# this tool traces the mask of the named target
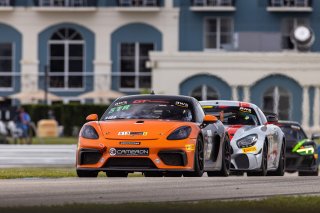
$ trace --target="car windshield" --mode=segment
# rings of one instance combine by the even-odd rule
[[[100,120],[109,120],[132,119],[158,119],[169,120],[190,121],[194,121],[194,116],[191,108],[191,104],[183,101],[162,99],[157,100],[155,99],[149,99],[145,100],[122,100],[114,102],[106,111]]]
[[[286,140],[289,141],[299,141],[307,138],[304,134],[300,129],[300,127],[292,125],[290,126],[280,126],[281,129],[285,135]]]
[[[217,117],[222,121],[224,125],[258,125],[259,123],[255,110],[251,108],[247,107],[224,106],[202,106],[206,114],[211,114]]]

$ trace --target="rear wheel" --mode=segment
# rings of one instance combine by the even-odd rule
[[[107,177],[128,177],[128,173],[123,171],[107,171],[106,174]]]
[[[268,172],[268,175],[271,176],[284,176],[285,172],[285,145],[283,142],[280,154],[278,167],[276,171],[274,171]]]
[[[266,176],[267,172],[268,156],[268,149],[267,144],[265,141],[263,148],[262,160],[261,165],[260,171],[253,171],[247,172],[247,176]]]
[[[203,141],[201,136],[198,136],[197,141],[195,154],[194,161],[194,171],[190,172],[185,172],[182,174],[186,177],[202,177],[202,176],[204,172],[204,152]]]
[[[97,177],[98,175],[98,171],[82,170],[78,170],[77,168],[76,173],[77,171],[77,176],[81,178],[92,177]]]
[[[222,176],[226,177],[229,176],[230,172],[230,164],[231,158],[230,145],[230,141],[228,137],[229,136],[225,136],[224,147],[222,150],[222,155],[221,170],[219,171],[208,171],[207,174],[209,177],[218,176]]]

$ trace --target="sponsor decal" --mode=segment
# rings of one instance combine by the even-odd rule
[[[181,107],[188,108],[188,103],[177,101],[176,100],[175,105]]]
[[[140,142],[121,142],[118,144],[123,145],[139,145],[142,143]]]
[[[210,109],[214,108],[214,106],[202,106],[203,109]]]
[[[109,152],[110,156],[115,156],[116,154],[116,149],[114,148],[110,148]]]
[[[195,149],[195,145],[193,144],[189,144],[185,145],[186,152],[187,151],[194,151]]]
[[[118,135],[121,136],[131,135],[132,136],[138,135],[143,136],[147,136],[148,134],[148,132],[132,132],[127,131],[123,132],[118,132]]]
[[[241,107],[240,106],[239,111],[244,112],[251,113],[252,112],[250,108]]]
[[[125,111],[130,109],[131,105],[122,105],[124,106],[119,106],[111,108],[109,112],[107,113],[110,114],[121,111]]]
[[[147,148],[136,149],[134,148],[110,148],[109,152],[110,156],[148,156],[149,154],[149,149]]]
[[[169,102],[168,101],[160,100],[135,100],[131,103],[136,104],[151,103],[157,103],[168,104]]]
[[[127,101],[120,101],[122,102],[118,102],[114,104],[114,106],[118,106],[127,105]]]
[[[245,153],[256,152],[257,151],[256,146],[252,146],[254,147],[243,148],[242,151]]]

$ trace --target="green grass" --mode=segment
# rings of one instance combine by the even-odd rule
[[[0,179],[8,179],[27,178],[56,178],[73,177],[77,177],[75,168],[2,168],[4,169],[0,169]],[[131,174],[130,172],[129,177],[142,177],[141,173],[135,173]],[[106,177],[105,173],[100,171],[99,176],[100,177]]]
[[[117,204],[72,204],[57,206],[18,207],[0,208],[0,212],[5,213],[25,212],[40,213],[46,212],[47,213],[56,212],[63,213],[67,212],[86,213],[84,212],[97,213],[105,212],[109,213],[113,212],[126,213],[131,213],[135,212],[144,213],[150,212],[155,213],[157,212],[174,213],[180,212],[193,213],[203,212],[218,213],[230,212],[235,213],[270,213],[268,212],[283,213],[290,212],[294,213],[309,212],[307,213],[320,212],[320,197],[315,197],[307,196],[305,197],[275,197],[261,200],[243,201],[238,200],[232,201],[211,201],[189,202],[178,202],[156,203],[139,203]]]
[[[34,137],[32,140],[32,144],[77,144],[78,140],[78,138],[74,137],[66,137],[48,138],[42,138]],[[12,138],[9,138],[9,140],[10,144],[14,144],[14,142]],[[18,139],[18,143],[20,143],[19,141]]]

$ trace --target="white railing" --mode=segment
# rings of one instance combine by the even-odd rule
[[[89,1],[94,1],[92,0],[39,0],[39,6],[42,7],[86,7],[90,6],[89,3]]]
[[[309,0],[271,0],[270,5],[272,7],[310,7]]]
[[[118,4],[119,4],[120,7],[157,7],[158,5],[158,0],[119,0]]]
[[[193,2],[193,6],[205,6],[203,7],[209,6],[217,7],[224,6],[222,7],[227,6],[233,6],[233,0],[194,0]]]

